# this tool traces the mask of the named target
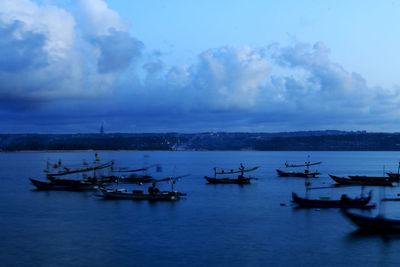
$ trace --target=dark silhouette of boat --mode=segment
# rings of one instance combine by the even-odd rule
[[[342,195],[341,199],[337,200],[314,199],[303,198],[299,197],[296,193],[292,192],[292,201],[299,206],[303,207],[318,208],[363,208],[368,204],[371,199],[371,191],[367,197],[353,198],[349,198],[345,195]],[[376,205],[369,205],[369,207],[373,207]]]
[[[275,169],[280,177],[293,177],[312,178],[317,178],[320,173],[318,171],[310,172],[309,169],[310,166],[318,165],[322,163],[323,162],[316,162],[312,163],[309,158],[311,157],[309,156],[308,155],[308,160],[303,164],[290,164],[287,162],[285,163],[285,167],[288,168],[303,167],[307,168],[302,172],[290,171],[284,171],[279,169]]]
[[[105,199],[111,199],[118,200],[116,199],[125,200],[140,200],[163,201],[161,200],[168,201],[172,201],[180,199],[182,196],[186,196],[186,194],[184,193],[173,191],[165,191],[155,194],[147,194],[140,190],[134,190],[131,192],[126,191],[128,190],[115,189],[117,190],[109,190],[102,188],[104,189],[100,189],[100,190],[103,195],[100,195]]]
[[[280,177],[295,177],[312,178],[317,178],[320,173],[318,172],[309,172],[308,170],[304,170],[304,172],[285,171],[284,171],[277,169],[277,172]]]
[[[400,220],[387,218],[382,215],[374,216],[367,216],[353,213],[343,209],[342,214],[357,226],[363,231],[383,233],[400,233]]]
[[[384,176],[368,176],[358,175],[354,176],[352,175],[348,177],[353,180],[366,181],[372,181],[370,182],[380,181],[384,180],[385,182],[387,180],[393,182],[399,182],[399,181],[398,177],[392,176],[389,175],[388,177]]]
[[[85,162],[83,167],[78,168],[74,168],[63,166],[61,160],[51,168],[59,172],[50,172],[50,166],[49,161],[46,171],[46,177],[50,182],[41,181],[34,179],[30,178],[30,181],[40,190],[70,190],[74,191],[89,190],[96,190],[99,184],[110,182],[112,182],[112,179],[104,178],[96,176],[96,171],[111,168],[114,164],[113,160],[105,163],[101,163],[97,153],[95,155],[95,160],[92,165],[89,166],[89,164]],[[74,174],[79,174],[79,172],[83,174],[84,179],[77,179],[65,178],[69,175]],[[86,173],[93,171],[93,176],[87,176]]]
[[[332,175],[329,174],[329,175],[337,184],[344,185],[357,185],[376,186],[393,186],[393,182],[388,179],[353,179],[345,177],[340,177]]]
[[[101,195],[97,195],[109,200],[139,200],[162,201],[172,201],[179,200],[182,196],[186,196],[188,194],[180,192],[174,190],[174,185],[177,180],[188,175],[184,175],[179,177],[171,177],[163,179],[158,180],[152,183],[154,184],[148,189],[149,193],[146,193],[142,190],[135,190],[129,191],[126,189],[112,189],[100,188]],[[156,183],[165,181],[170,182],[171,186],[171,191],[164,191],[160,192],[158,188],[156,187]]]
[[[256,167],[249,169],[245,169],[245,168],[242,163],[238,169],[239,170],[230,169],[232,170],[223,170],[217,171],[217,168],[214,168],[214,177],[203,176],[210,184],[250,184],[252,179],[256,179],[258,178],[250,177],[246,177],[245,178],[244,173],[254,171],[258,169],[260,167]],[[240,173],[237,178],[230,178],[226,177],[222,178],[217,178],[217,175],[221,175],[238,174],[236,173]]]
[[[399,182],[400,180],[400,174],[398,173],[387,172],[386,174],[392,179],[396,182]]]
[[[37,189],[42,190],[60,190],[73,191],[94,190],[98,189],[98,184],[96,183],[85,181],[76,180],[74,181],[69,181],[66,183],[61,183],[45,182],[37,180],[30,178],[30,180],[34,186],[36,186]]]

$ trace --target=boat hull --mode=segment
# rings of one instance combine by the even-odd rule
[[[338,184],[345,185],[355,185],[374,186],[393,186],[393,184],[391,181],[387,180],[361,180],[359,179],[357,180],[344,177],[340,177],[332,175],[328,175]]]
[[[292,201],[299,206],[303,207],[318,208],[362,208],[366,206],[369,202],[371,198],[371,196],[353,199],[341,200],[328,200],[308,199],[302,198],[297,196],[297,194],[293,192],[292,195]]]
[[[30,178],[30,180],[34,186],[36,186],[37,189],[42,190],[53,190],[74,191],[95,190],[99,187],[95,184],[90,183],[88,184],[59,184],[51,182],[45,182],[37,180]]]
[[[310,173],[302,172],[298,172],[284,171],[277,169],[277,172],[280,177],[294,177],[311,178],[317,178],[320,173],[316,172],[308,172]]]
[[[214,184],[250,184],[252,178],[233,179],[229,178],[216,178],[205,176],[204,178],[209,182],[207,183]]]
[[[375,232],[386,232],[390,233],[391,232],[400,233],[400,220],[390,219],[380,216],[373,217],[361,215],[353,213],[346,211],[342,211],[343,215],[361,229],[361,230]]]
[[[161,201],[174,201],[179,199],[186,194],[185,194],[178,192],[163,192],[156,194],[148,194],[136,193],[118,190],[111,190],[103,189],[102,191],[101,189],[102,195],[100,196],[104,198],[104,199],[123,200],[140,200]]]

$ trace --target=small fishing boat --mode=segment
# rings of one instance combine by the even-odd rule
[[[284,171],[277,169],[277,172],[280,177],[294,177],[311,178],[317,178],[320,173],[318,172],[309,172],[308,170],[304,170],[304,172],[285,171]]]
[[[119,174],[117,175],[105,176],[108,178],[114,179],[118,179],[120,183],[151,183],[157,181],[154,177],[148,174],[147,171],[152,168],[155,167],[157,172],[161,172],[161,165],[159,164],[153,164],[155,165],[150,165],[150,166],[137,169],[132,169],[120,168],[117,170],[112,172],[117,173]],[[140,174],[136,173],[137,172],[145,172]],[[130,175],[125,175],[128,174]]]
[[[332,175],[329,174],[329,175],[337,184],[344,185],[356,185],[375,186],[393,186],[393,182],[388,179],[378,179],[374,180],[362,179],[353,179],[345,177],[340,177]]]
[[[126,190],[117,189],[115,190],[109,190],[102,188],[100,190],[102,194],[101,196],[105,199],[110,199],[133,200],[151,200],[155,201],[155,200],[159,201],[163,200],[170,201],[178,200],[181,197],[186,195],[187,194],[175,191],[165,191],[154,194],[148,194],[143,192],[143,190],[133,190],[130,192]]]
[[[34,186],[36,186],[37,189],[42,190],[60,190],[73,191],[94,190],[98,189],[98,185],[94,183],[85,181],[76,181],[72,183],[70,182],[62,184],[50,182],[45,182],[37,180],[30,178],[30,180]]]
[[[299,206],[303,207],[322,208],[363,208],[368,204],[371,199],[371,191],[368,197],[364,197],[356,198],[352,199],[343,194],[341,199],[337,200],[321,199],[316,199],[300,198],[297,194],[293,192],[292,195],[292,201]],[[367,207],[375,207],[375,205],[370,205]]]
[[[306,169],[302,172],[289,171],[285,171],[278,169],[276,170],[278,174],[278,176],[283,177],[293,177],[312,178],[317,178],[320,173],[318,171],[310,172],[309,169],[310,166],[318,165],[322,163],[323,162],[316,162],[312,163],[309,159],[308,155],[308,160],[303,164],[290,164],[287,162],[285,163],[285,167],[288,168],[305,167]]]
[[[382,215],[374,216],[367,216],[353,213],[343,209],[342,214],[362,230],[371,232],[384,233],[400,233],[400,220],[396,219],[391,219],[387,218]]]
[[[244,177],[244,173],[254,171],[258,169],[260,167],[256,167],[249,169],[245,169],[245,168],[242,163],[238,169],[239,170],[230,169],[232,170],[218,170],[217,172],[217,168],[214,168],[214,177],[212,177],[204,176],[208,183],[213,184],[250,184],[252,179],[256,179],[258,178],[250,177]],[[221,178],[217,178],[217,175],[223,175],[238,174],[236,173],[240,173],[237,178],[231,178],[227,177]]]
[[[97,196],[99,196],[109,200],[139,200],[162,201],[174,201],[179,199],[183,196],[187,195],[186,193],[182,193],[174,190],[174,185],[179,178],[187,176],[187,175],[173,178],[171,177],[167,178],[158,180],[152,183],[154,184],[148,189],[148,193],[146,193],[142,190],[135,190],[129,191],[126,189],[120,189],[118,188],[114,189],[99,188],[101,194]],[[156,187],[156,183],[164,181],[169,181],[171,185],[171,191],[161,191]]]

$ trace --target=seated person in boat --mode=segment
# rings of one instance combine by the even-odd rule
[[[148,188],[148,191],[150,195],[155,195],[159,193],[161,191],[156,187],[156,183],[153,183],[151,187]]]
[[[351,199],[345,194],[342,194],[341,197],[341,199],[339,200],[346,201]]]

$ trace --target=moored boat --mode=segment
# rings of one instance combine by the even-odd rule
[[[329,175],[337,184],[344,185],[356,185],[375,186],[393,186],[393,182],[387,179],[370,180],[366,179],[352,179],[345,177],[340,177],[332,175],[329,174]]]
[[[277,172],[280,177],[295,177],[312,178],[317,178],[320,173],[318,172],[308,172],[308,170],[306,170],[303,172],[285,171],[284,171],[277,169]]]
[[[337,200],[317,199],[313,199],[303,198],[299,197],[296,193],[292,192],[292,201],[299,206],[303,207],[324,208],[365,208],[371,199],[371,192],[367,197],[353,198],[355,199],[349,198],[345,195],[342,195],[341,199]],[[375,207],[375,205],[370,205],[367,207]]]
[[[343,209],[342,214],[362,230],[370,232],[387,233],[400,233],[400,220],[396,219],[390,219],[385,217],[381,215],[375,216],[367,216],[353,213]]]
[[[244,173],[254,171],[258,169],[259,168],[258,166],[250,169],[245,169],[245,168],[242,163],[238,169],[239,170],[230,169],[232,170],[221,170],[217,171],[217,168],[214,168],[214,177],[204,176],[208,183],[213,184],[250,184],[252,179],[256,179],[258,178],[250,177],[246,177],[245,178]],[[217,178],[217,175],[223,175],[238,174],[236,173],[240,173],[237,178],[223,177],[225,178]]]
[[[160,200],[172,201],[180,199],[182,196],[186,196],[186,193],[182,193],[174,190],[174,185],[177,180],[188,175],[184,175],[179,177],[170,177],[163,179],[158,180],[152,184],[152,186],[148,188],[148,193],[146,193],[142,190],[135,190],[129,191],[126,189],[118,189],[120,188],[112,189],[108,189],[103,187],[99,189],[101,193],[99,196],[105,199],[124,200],[141,200],[162,201]],[[170,182],[171,186],[171,191],[161,191],[156,187],[156,183],[165,181]]]
[[[285,163],[285,167],[288,168],[304,167],[306,168],[303,172],[289,171],[285,171],[278,169],[276,169],[278,176],[283,177],[293,177],[312,178],[317,178],[320,173],[317,171],[310,172],[309,167],[312,166],[321,164],[323,162],[316,162],[312,163],[309,158],[311,156],[308,156],[308,160],[303,164],[290,164],[287,162]]]
[[[101,196],[105,199],[109,199],[132,200],[140,200],[161,201],[163,200],[168,201],[172,201],[180,199],[182,196],[186,196],[186,194],[184,193],[179,192],[175,191],[165,191],[154,194],[150,194],[144,193],[140,190],[134,190],[130,192],[126,190],[120,190],[118,189],[114,190],[110,190],[102,188],[100,190],[102,194]]]
[[[98,189],[98,185],[90,182],[82,181],[77,181],[73,183],[66,183],[62,184],[50,182],[45,182],[37,180],[30,178],[30,180],[34,186],[36,186],[37,189],[42,190],[60,190],[73,191],[94,190]]]

